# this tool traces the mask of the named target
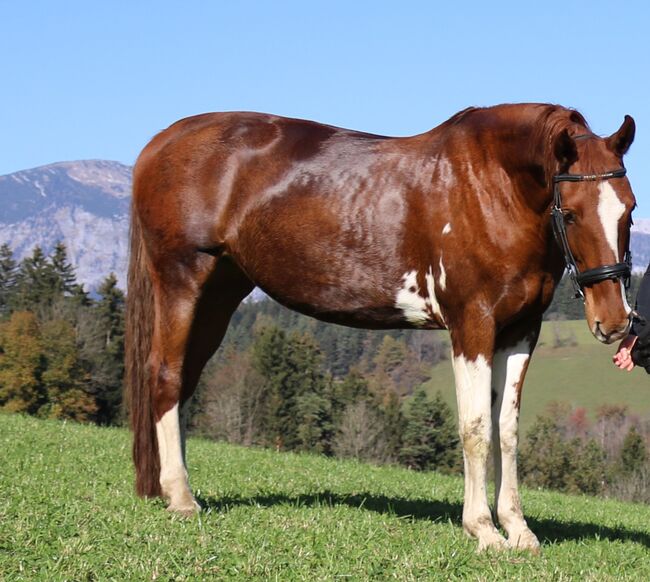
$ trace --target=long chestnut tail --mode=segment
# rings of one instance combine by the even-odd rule
[[[159,481],[160,473],[160,464],[150,383],[147,366],[152,340],[154,315],[152,286],[148,269],[146,253],[140,223],[133,206],[130,235],[130,257],[128,275],[128,291],[126,305],[125,366],[125,398],[129,410],[130,422],[133,433],[133,446],[132,450],[136,476],[136,492],[140,497],[154,497],[162,495]]]

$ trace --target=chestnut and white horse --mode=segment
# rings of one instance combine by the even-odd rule
[[[630,275],[626,257],[634,198],[621,161],[634,137],[634,121],[628,116],[619,130],[606,139],[593,134],[579,112],[545,103],[466,109],[431,131],[411,137],[384,137],[306,121],[256,113],[212,113],[181,120],[154,137],[140,155],[134,171],[127,333],[127,389],[130,405],[137,494],[166,497],[171,511],[189,514],[199,509],[188,484],[179,411],[194,391],[202,368],[221,343],[232,313],[256,285],[287,307],[329,322],[365,328],[449,329],[451,338],[465,472],[464,530],[478,539],[479,547],[538,549],[539,543],[523,517],[518,489],[516,459],[518,420],[523,380],[540,330],[541,318],[567,265],[583,298],[588,325],[597,339],[608,344],[626,335],[631,318],[622,283]],[[496,465],[496,517],[507,534],[507,540],[496,528],[487,502],[486,465],[491,445]]]

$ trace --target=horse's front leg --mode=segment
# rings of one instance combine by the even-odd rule
[[[507,547],[505,538],[498,532],[493,522],[487,499],[487,462],[492,434],[491,399],[492,357],[494,345],[494,325],[476,318],[471,324],[450,329],[453,349],[453,366],[455,376],[459,418],[459,432],[463,449],[465,486],[463,514],[463,527],[466,533],[478,539],[479,551],[489,548],[501,549]]]
[[[501,525],[508,532],[508,542],[511,547],[538,552],[540,544],[537,538],[529,528],[524,518],[518,488],[517,464],[518,424],[522,388],[530,357],[538,338],[541,322],[541,317],[534,320],[524,321],[500,334],[497,338],[493,364],[492,387],[493,391],[492,420],[494,429],[493,438],[493,454],[495,465],[495,512]]]

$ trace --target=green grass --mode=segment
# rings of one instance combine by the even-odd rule
[[[538,346],[534,353],[524,385],[521,414],[521,434],[524,435],[538,414],[544,413],[549,402],[556,401],[567,402],[573,406],[586,408],[593,421],[595,410],[602,404],[627,404],[631,413],[644,417],[650,416],[650,378],[643,369],[636,368],[630,373],[621,371],[613,366],[611,359],[618,345],[601,345],[591,334],[585,321],[566,321],[556,323],[544,322]],[[448,403],[456,410],[455,390],[452,367],[450,361],[444,361],[432,369],[431,379],[424,385],[430,393],[440,390]],[[559,327],[561,337],[573,336],[577,342],[577,346],[553,348],[554,324]]]
[[[0,414],[0,580],[181,580],[232,579],[287,580],[452,580],[650,580],[650,507],[546,492],[523,490],[523,500],[529,523],[543,543],[541,557],[515,553],[477,555],[475,542],[466,538],[460,525],[463,482],[458,478],[303,455],[279,454],[272,451],[241,448],[194,439],[189,442],[189,461],[193,486],[207,509],[197,518],[182,520],[165,512],[161,501],[140,501],[133,496],[128,432],[117,429],[106,429]]]

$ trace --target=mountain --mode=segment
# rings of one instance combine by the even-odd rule
[[[14,173],[0,177],[0,243],[9,243],[18,259],[30,254],[35,245],[39,245],[48,253],[58,240],[63,240],[67,246],[71,263],[75,266],[78,278],[89,289],[94,289],[111,271],[117,273],[121,287],[125,286],[126,259],[128,248],[128,217],[131,189],[131,167],[116,162],[99,160],[57,163]]]
[[[35,245],[40,245],[47,254],[58,240],[63,240],[67,246],[70,260],[75,267],[78,278],[90,290],[95,289],[109,272],[117,273],[121,287],[125,287],[128,244],[128,217],[131,188],[131,167],[117,162],[100,160],[62,162],[0,176],[0,243],[9,243],[18,261],[30,254]],[[635,270],[643,271],[650,260],[650,219],[637,219],[632,231],[632,248]]]

